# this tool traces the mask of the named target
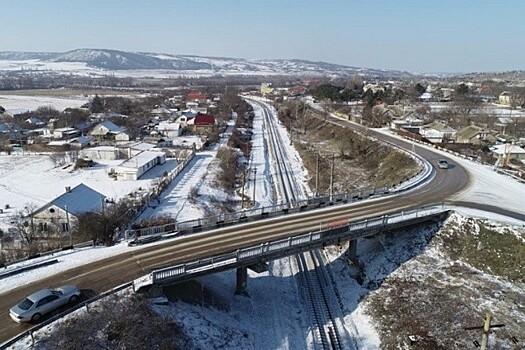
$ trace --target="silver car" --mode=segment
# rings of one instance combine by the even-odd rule
[[[449,168],[449,164],[447,160],[443,159],[439,159],[438,162],[438,167],[442,169],[447,169]]]
[[[13,320],[18,323],[31,321],[36,322],[45,314],[50,312],[68,303],[73,303],[77,301],[80,296],[81,292],[77,287],[70,285],[66,285],[55,289],[43,289],[30,295],[19,303],[10,309],[10,315]]]

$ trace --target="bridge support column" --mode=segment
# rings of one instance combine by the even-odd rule
[[[248,278],[247,267],[240,267],[236,269],[236,287],[235,294],[238,295],[248,296],[247,287],[247,280]]]
[[[353,263],[357,265],[358,261],[357,260],[357,246],[358,240],[356,239],[349,241],[349,244],[348,249],[346,254],[348,259]]]

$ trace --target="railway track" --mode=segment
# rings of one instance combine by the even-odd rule
[[[348,349],[348,344],[352,344],[349,340],[349,336],[344,327],[341,309],[337,301],[333,283],[328,273],[327,268],[319,250],[294,255],[299,270],[298,277],[298,285],[309,312],[315,348],[329,350]],[[299,200],[306,199],[307,195],[296,179],[289,167],[293,155],[287,154],[289,149],[282,146],[288,143],[280,134],[276,117],[266,105],[261,104],[269,142],[268,146],[271,151],[272,161],[276,167],[275,175],[279,181],[273,181],[277,185],[280,198],[291,206]]]
[[[285,216],[279,218],[248,223],[214,230],[191,236],[183,237],[154,246],[146,246],[134,249],[106,259],[95,261],[64,271],[58,271],[52,276],[36,279],[30,284],[21,285],[17,288],[1,294],[0,303],[0,343],[5,341],[27,329],[30,325],[19,325],[10,321],[8,311],[11,306],[36,290],[51,286],[71,284],[100,293],[143,276],[148,271],[197,259],[234,251],[238,249],[311,231],[317,230],[323,222],[345,218],[352,222],[366,219],[371,217],[444,201],[468,186],[468,175],[464,169],[458,166],[443,172],[438,172],[433,180],[414,191],[395,197],[386,197],[381,199],[331,207],[320,210]],[[422,148],[416,148],[418,154],[433,162],[441,157]],[[389,140],[410,150],[412,145],[396,139]],[[385,135],[376,135],[380,138]]]

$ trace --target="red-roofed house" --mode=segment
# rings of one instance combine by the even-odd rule
[[[198,114],[190,121],[188,123],[189,126],[190,122],[194,132],[201,133],[206,132],[212,130],[215,124],[215,118],[213,115],[205,114]]]
[[[291,96],[298,96],[303,95],[305,94],[307,90],[304,86],[298,85],[289,89],[289,92]]]
[[[201,92],[195,91],[191,91],[193,92],[188,93],[186,97],[186,101],[192,101],[203,102],[207,100],[207,97],[203,94]]]

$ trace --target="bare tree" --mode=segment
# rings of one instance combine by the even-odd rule
[[[49,155],[49,156],[55,167],[57,167],[65,165],[67,161],[67,157],[65,152],[55,152],[50,154]]]
[[[298,124],[302,127],[304,135],[305,134],[307,133],[307,128],[311,125],[312,121],[316,118],[314,114],[309,110],[304,110],[304,112],[300,114],[298,114],[297,119]]]

